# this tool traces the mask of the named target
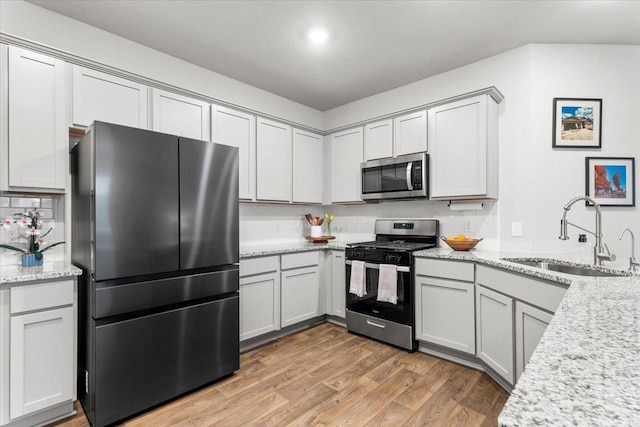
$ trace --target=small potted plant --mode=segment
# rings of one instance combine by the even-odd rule
[[[42,228],[43,224],[40,218],[40,214],[35,207],[33,210],[25,213],[15,213],[12,217],[8,217],[3,220],[2,225],[7,229],[17,227],[25,231],[20,233],[19,237],[14,239],[23,244],[27,247],[23,248],[14,245],[4,244],[0,244],[0,248],[7,249],[22,253],[22,267],[38,266],[43,264],[43,252],[66,242],[60,242],[48,244],[43,240],[52,230],[51,228],[42,234]]]

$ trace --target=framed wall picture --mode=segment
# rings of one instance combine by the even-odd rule
[[[592,198],[598,203],[603,206],[626,206],[631,207],[635,206],[635,169],[634,158],[620,157],[586,157],[586,194]]]
[[[552,146],[555,148],[601,148],[602,108],[602,99],[558,98],[554,98],[553,103],[553,139]]]

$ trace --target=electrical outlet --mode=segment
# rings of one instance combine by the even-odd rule
[[[469,220],[465,220],[463,226],[465,234],[466,233],[470,233],[471,231],[471,221]]]

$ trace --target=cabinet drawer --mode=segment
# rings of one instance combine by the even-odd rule
[[[278,260],[278,256],[270,256],[266,257],[260,257],[240,260],[240,277],[242,277],[270,272],[278,271],[279,267]]]
[[[62,280],[64,281],[45,282],[29,285],[12,287],[10,297],[11,315],[22,312],[39,310],[66,305],[72,305],[74,301],[74,280]]]
[[[426,276],[465,281],[472,282],[474,281],[474,263],[470,263],[435,259],[416,258],[415,262],[416,270],[415,268],[416,274]]]
[[[302,267],[318,265],[318,251],[312,251],[310,252],[304,252],[291,254],[281,255],[281,267],[283,270]]]
[[[535,279],[518,274],[479,265],[477,269],[477,283],[536,306],[553,313],[555,312],[566,292],[567,287],[557,283],[540,279]]]

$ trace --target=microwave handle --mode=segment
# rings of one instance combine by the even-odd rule
[[[406,172],[406,179],[407,189],[410,191],[414,190],[413,189],[412,180],[412,176],[413,162],[409,162],[407,163]]]

